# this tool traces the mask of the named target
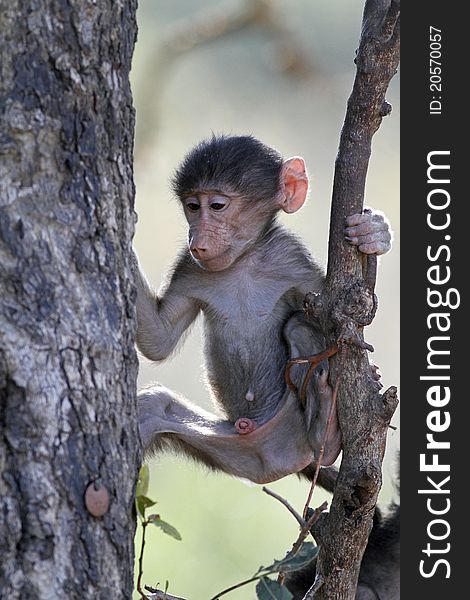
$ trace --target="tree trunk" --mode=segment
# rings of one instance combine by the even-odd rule
[[[0,113],[0,473],[0,596],[12,600],[19,598],[131,598],[132,589],[134,516],[134,487],[140,460],[135,403],[137,363],[134,347],[134,290],[129,261],[134,226],[132,161],[134,116],[128,76],[136,34],[136,0],[0,0]]]
[[[314,526],[314,533],[321,546],[317,567],[317,582],[306,597],[321,600],[354,600],[361,561],[372,525],[374,510],[381,484],[381,468],[389,423],[397,404],[396,388],[391,388],[380,396],[376,382],[371,378],[367,350],[372,348],[364,342],[363,327],[371,323],[376,309],[374,290],[377,258],[369,256],[365,262],[359,252],[344,241],[345,217],[362,211],[365,183],[373,136],[379,127],[383,116],[387,115],[391,108],[384,100],[390,80],[397,71],[399,56],[400,0],[366,0],[360,44],[356,59],[357,72],[353,90],[350,96],[336,164],[331,216],[328,265],[325,287],[320,298],[313,298],[311,312],[322,321],[329,346],[340,346],[340,350],[330,361],[330,376],[334,386],[338,384],[338,414],[343,437],[343,457],[330,512]]]

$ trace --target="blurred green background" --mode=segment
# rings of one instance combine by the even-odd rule
[[[310,200],[300,213],[281,217],[284,223],[302,236],[322,265],[326,263],[329,212],[334,162],[346,105],[354,75],[353,59],[359,36],[363,4],[360,0],[263,0],[139,0],[139,30],[132,75],[137,124],[135,172],[138,220],[134,242],[149,280],[157,287],[185,238],[185,225],[179,208],[169,191],[169,179],[187,149],[212,132],[253,134],[279,150],[284,156],[301,155],[306,159],[311,180]],[[166,456],[152,460],[150,497],[158,501],[155,511],[180,530],[184,541],[177,542],[156,528],[149,528],[144,565],[144,583],[151,585],[170,583],[169,592],[193,600],[206,600],[226,587],[251,576],[260,565],[282,557],[297,537],[298,525],[284,507],[261,491],[261,487],[212,473],[181,458]],[[399,132],[399,81],[394,79],[387,98],[393,105],[392,115],[385,119],[374,140],[366,193],[366,203],[387,213],[396,236],[392,253],[381,259],[378,284],[379,310],[373,325],[366,330],[366,338],[376,349],[371,358],[381,367],[384,386],[399,384],[399,185],[398,156]],[[141,360],[140,385],[156,380],[209,408],[202,367],[201,328],[198,321],[178,354],[160,366]],[[394,495],[393,483],[399,434],[390,430],[380,502],[387,503]],[[270,486],[301,511],[308,492],[308,484],[292,476]],[[254,584],[226,596],[235,600],[255,598]],[[316,490],[313,505],[318,506],[328,495]]]

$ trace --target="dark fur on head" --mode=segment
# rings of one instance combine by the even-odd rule
[[[280,175],[283,162],[282,156],[275,150],[251,136],[241,136],[213,135],[210,139],[202,141],[186,155],[172,180],[172,187],[177,196],[181,199],[199,191],[208,191],[213,190],[240,195],[247,199],[257,201],[262,200],[269,201],[273,199],[279,190]]]

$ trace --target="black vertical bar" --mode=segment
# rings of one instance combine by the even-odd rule
[[[401,187],[402,283],[401,313],[402,317],[401,384],[402,571],[401,599],[422,598],[428,600],[468,596],[466,556],[470,529],[464,508],[467,498],[465,482],[468,470],[465,466],[457,468],[458,459],[468,460],[469,453],[465,446],[470,437],[468,413],[469,391],[463,380],[470,374],[466,341],[470,330],[469,319],[465,308],[470,274],[468,241],[470,237],[468,226],[469,190],[464,188],[464,172],[470,172],[469,153],[462,144],[468,135],[468,42],[470,34],[459,3],[429,1],[402,3],[401,105],[402,155]]]

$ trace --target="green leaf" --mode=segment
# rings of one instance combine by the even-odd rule
[[[149,516],[147,520],[151,524],[156,526],[160,528],[163,532],[177,540],[182,540],[180,533],[173,526],[166,522],[161,519],[159,515],[154,514]]]
[[[139,515],[143,518],[145,518],[145,510],[150,507],[155,505],[157,503],[146,496],[142,495],[136,497],[136,508]]]
[[[311,542],[304,542],[296,555],[292,556],[290,551],[283,560],[275,560],[272,564],[267,567],[260,567],[256,574],[263,573],[270,574],[270,573],[295,571],[300,569],[309,564],[317,555],[320,549]]]
[[[292,600],[293,596],[285,586],[281,586],[277,581],[273,581],[266,577],[262,577],[256,587],[257,598],[260,600]]]
[[[139,471],[139,475],[136,488],[136,497],[140,496],[144,496],[148,493],[149,481],[149,468],[147,464],[144,464]]]

